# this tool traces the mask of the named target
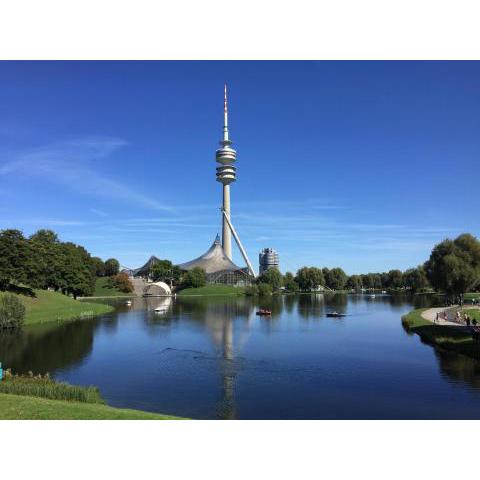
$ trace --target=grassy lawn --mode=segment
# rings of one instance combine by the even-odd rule
[[[464,300],[471,300],[474,298],[478,300],[480,300],[480,292],[470,292],[464,294]]]
[[[56,322],[84,318],[111,312],[115,309],[107,304],[81,302],[60,293],[44,290],[34,290],[35,296],[19,295],[19,297],[26,308],[25,325],[30,325],[49,322]]]
[[[104,297],[117,296],[131,297],[135,295],[132,293],[128,294],[121,291],[117,288],[109,285],[109,277],[100,277],[96,279],[95,291],[93,296],[98,297],[106,296]]]
[[[54,400],[49,399],[0,393],[0,419],[9,419],[20,420],[25,419],[66,420],[70,419],[75,420],[118,420],[122,419],[143,420],[175,420],[181,418],[172,416],[128,409],[121,409],[110,407],[106,405],[94,403],[84,403]]]
[[[453,326],[436,325],[425,319],[420,314],[427,309],[416,309],[402,317],[402,322],[407,331],[418,334],[425,342],[431,344],[466,355],[473,358],[480,359],[480,344],[474,343],[470,334],[464,330]]]
[[[465,307],[462,311],[462,313],[467,313],[471,319],[476,319],[478,323],[479,326],[480,324],[480,310],[478,309],[465,309]]]
[[[189,288],[179,291],[177,295],[179,296],[198,295],[206,296],[207,295],[244,295],[246,289],[242,287],[234,287],[229,285],[213,284],[197,288]]]

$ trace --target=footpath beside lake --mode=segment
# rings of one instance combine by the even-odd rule
[[[453,321],[444,319],[442,314],[447,309],[444,307],[434,307],[436,308],[420,309],[414,310],[403,316],[402,321],[404,325],[409,331],[417,334],[426,342],[439,347],[476,359],[480,359],[480,344],[474,341],[472,335],[471,328],[465,325],[461,325]],[[479,307],[469,307],[466,311],[471,315],[477,315],[480,311]],[[440,315],[437,321],[437,314]]]

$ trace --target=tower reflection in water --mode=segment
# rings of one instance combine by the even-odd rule
[[[227,301],[223,298],[207,298],[189,299],[184,298],[176,302],[176,310],[188,315],[192,320],[203,324],[213,341],[217,354],[215,358],[221,378],[221,392],[217,412],[217,417],[225,419],[236,419],[237,411],[235,399],[236,383],[244,361],[240,354],[249,336],[252,323],[255,318],[255,305],[250,299],[242,298],[233,298]]]

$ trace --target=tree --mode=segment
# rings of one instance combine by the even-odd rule
[[[424,267],[421,264],[420,266],[406,270],[403,275],[403,280],[405,287],[413,292],[416,292],[426,288],[429,284]]]
[[[401,271],[397,269],[393,269],[395,270],[390,270],[388,273],[388,279],[387,284],[382,286],[386,286],[388,288],[394,289],[398,289],[402,287],[403,285],[403,275]]]
[[[179,267],[175,265],[173,265],[171,261],[167,260],[160,260],[154,264],[150,272],[152,280],[155,282],[161,281],[170,284],[171,281],[175,285],[179,283],[182,273]]]
[[[261,296],[267,296],[272,294],[272,287],[270,284],[264,283],[259,283],[258,286],[258,295]]]
[[[367,273],[369,274],[364,274],[360,275],[362,284],[362,287],[366,289],[370,289],[374,288],[375,283],[375,279],[373,274],[371,273]]]
[[[12,229],[0,231],[0,290],[6,290],[10,283],[27,283],[26,266],[28,255],[28,247],[27,242],[21,231]]]
[[[348,278],[347,283],[347,287],[352,290],[359,291],[362,289],[362,277],[359,275],[352,275]]]
[[[290,272],[286,272],[283,279],[283,284],[286,290],[290,292],[296,292],[300,289],[295,279],[294,275]]]
[[[134,291],[134,287],[129,277],[126,273],[120,273],[112,277],[112,284],[122,292],[125,293],[130,293]]]
[[[198,267],[196,267],[191,270],[185,273],[182,280],[182,288],[197,288],[205,286],[206,282],[206,274],[204,270]]]
[[[50,288],[57,290],[62,287],[62,281],[60,273],[60,265],[62,261],[61,245],[56,233],[50,230],[41,229],[30,236],[28,240],[29,252],[27,271],[28,281],[29,285],[35,288],[45,289]]]
[[[62,292],[73,295],[75,299],[80,295],[87,296],[93,294],[95,287],[95,274],[90,255],[85,249],[70,242],[61,243],[62,262],[60,267],[62,283]]]
[[[25,307],[16,295],[9,293],[7,293],[0,296],[0,330],[3,329],[17,328],[22,326],[24,320],[25,312]]]
[[[119,261],[113,258],[111,258],[105,261],[105,275],[108,276],[113,276],[119,273],[120,267]]]
[[[314,290],[321,286],[325,284],[325,280],[322,272],[319,268],[313,267],[303,267],[297,271],[296,281],[299,286],[301,290],[307,291]]]
[[[276,291],[280,289],[283,285],[283,278],[281,272],[276,268],[270,268],[263,272],[257,279],[257,285],[262,283],[270,285],[272,287],[272,291]]]
[[[447,239],[436,245],[433,249],[429,259],[425,264],[426,275],[432,286],[437,290],[443,291],[450,295],[462,295],[473,288],[480,283],[480,243],[477,238],[469,234],[462,234],[454,240]]]
[[[325,278],[326,285],[330,288],[334,290],[339,290],[343,289],[347,281],[347,276],[342,269],[337,267],[327,271]]]
[[[105,276],[105,264],[101,258],[99,257],[92,257],[91,259],[93,267],[94,267],[95,275],[97,277],[101,277]]]

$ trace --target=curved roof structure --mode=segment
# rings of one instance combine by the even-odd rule
[[[165,296],[170,296],[172,292],[171,291],[170,286],[165,283],[160,281],[158,282],[150,283],[145,286],[144,290],[144,294],[158,296],[158,295]]]
[[[160,261],[158,258],[152,255],[148,260],[143,266],[136,269],[132,269],[131,271],[133,275],[134,276],[147,276],[150,272],[150,271],[153,266],[154,265]]]
[[[232,262],[225,254],[220,242],[219,234],[215,240],[209,250],[199,257],[188,262],[178,265],[181,270],[191,270],[196,267],[203,269],[208,274],[209,274],[221,271],[236,271],[242,269]]]

